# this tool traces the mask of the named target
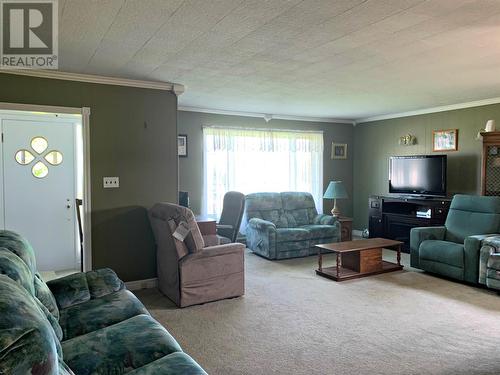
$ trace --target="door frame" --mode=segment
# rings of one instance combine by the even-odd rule
[[[83,154],[83,211],[82,215],[83,229],[83,271],[88,271],[92,270],[92,250],[91,227],[91,184],[90,149],[90,115],[91,111],[89,107],[63,107],[57,106],[39,105],[12,103],[0,102],[0,110],[27,112],[33,112],[53,114],[65,114],[80,115],[82,122]]]

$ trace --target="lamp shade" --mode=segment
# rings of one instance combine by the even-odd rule
[[[489,120],[486,122],[485,131],[488,132],[494,132],[496,130],[495,121],[496,120]]]
[[[323,198],[328,199],[339,199],[348,198],[348,196],[342,181],[331,181],[328,186],[328,187],[323,196]]]

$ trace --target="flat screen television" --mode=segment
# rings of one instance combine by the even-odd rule
[[[428,196],[446,196],[447,155],[418,155],[416,156],[396,156],[390,157],[389,170],[389,193]]]

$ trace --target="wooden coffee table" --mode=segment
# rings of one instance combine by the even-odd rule
[[[402,270],[403,266],[400,264],[401,256],[401,246],[404,242],[380,238],[375,238],[371,239],[367,239],[334,243],[316,245],[319,249],[317,274],[337,281],[341,281],[394,271]],[[337,266],[332,267],[323,267],[323,250],[327,250],[336,253]],[[382,260],[382,248],[394,248],[397,252],[397,264]]]

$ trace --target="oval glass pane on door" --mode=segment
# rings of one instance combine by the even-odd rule
[[[23,149],[18,151],[17,151],[15,155],[15,158],[18,163],[22,165],[26,165],[32,162],[34,159],[35,157],[27,150]]]
[[[43,178],[47,176],[49,171],[47,166],[43,163],[39,161],[32,167],[32,173],[34,177],[39,178]]]
[[[54,166],[56,166],[62,163],[63,157],[62,153],[56,150],[52,150],[54,151],[50,151],[45,157],[45,160],[49,163]]]
[[[47,148],[48,147],[48,143],[46,139],[43,137],[34,137],[31,142],[31,146],[33,150],[39,154],[43,153]]]

